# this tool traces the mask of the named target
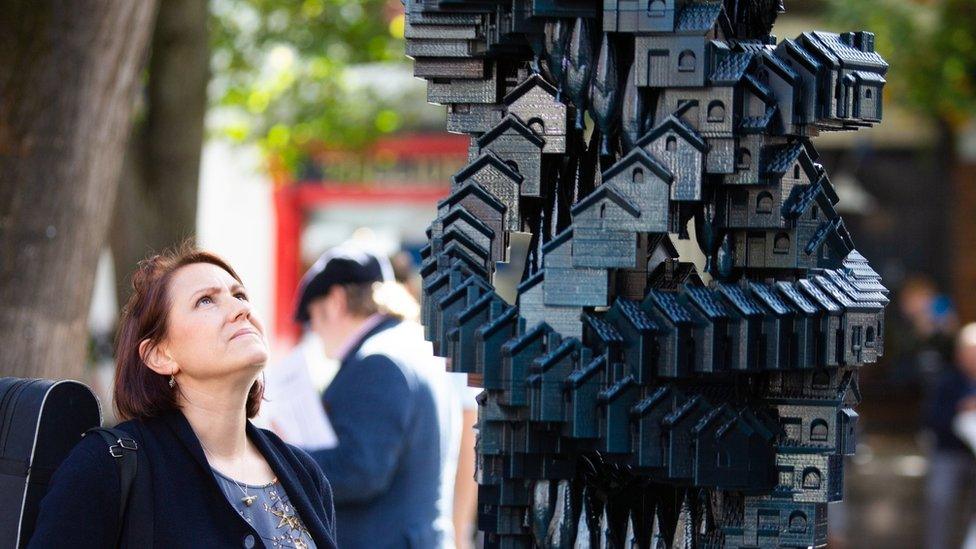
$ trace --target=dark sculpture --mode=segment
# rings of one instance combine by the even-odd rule
[[[451,195],[440,203],[422,268],[426,335],[453,368],[481,384],[478,451],[479,521],[489,547],[806,547],[826,544],[826,506],[842,496],[843,456],[854,453],[858,368],[883,354],[883,308],[888,300],[878,275],[857,251],[835,207],[838,199],[810,141],[821,131],[850,130],[879,123],[886,64],[874,51],[873,34],[812,32],[779,42],[769,34],[782,3],[775,0],[455,0],[407,0],[406,38],[417,76],[428,79],[428,101],[447,105],[449,131],[471,134],[470,163],[453,177]]]

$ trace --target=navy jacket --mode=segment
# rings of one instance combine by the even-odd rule
[[[971,454],[971,450],[963,441],[958,438],[953,430],[953,423],[958,411],[959,403],[964,399],[971,396],[976,396],[976,382],[968,378],[955,367],[950,366],[949,371],[943,373],[928,400],[923,418],[924,424],[935,436],[935,448],[939,451],[950,451]]]
[[[335,377],[323,395],[323,402],[338,439],[338,446],[332,449],[313,451],[311,455],[330,479],[334,491],[339,545],[344,549],[439,548],[444,537],[444,528],[439,522],[441,460],[439,419],[431,378],[431,366],[422,353],[414,352],[421,342],[415,332],[407,330],[395,319],[387,318],[368,332],[345,356]]]
[[[117,427],[129,433],[138,443],[138,470],[123,523],[122,541],[126,539],[128,528],[152,528],[153,546],[159,548],[197,548],[264,547],[261,537],[233,508],[216,482],[196,435],[182,413],[176,411],[157,418],[124,422]],[[119,518],[120,486],[118,467],[109,453],[105,442],[100,436],[86,436],[76,446],[54,474],[48,493],[42,501],[35,531],[29,545],[30,549],[64,547],[101,549],[114,547]],[[259,429],[247,422],[247,435],[263,455],[278,478],[318,548],[337,548],[331,487],[321,471],[306,453],[283,442],[271,432]]]

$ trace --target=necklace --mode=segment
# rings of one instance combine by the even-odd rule
[[[256,495],[250,495],[247,490],[246,485],[243,485],[233,478],[226,475],[222,475],[226,478],[228,478],[243,492],[243,496],[240,500],[246,507],[250,507],[259,497]],[[213,454],[201,440],[200,442],[201,446],[208,458],[213,458]]]

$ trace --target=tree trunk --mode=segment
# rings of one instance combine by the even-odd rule
[[[13,0],[0,7],[0,375],[63,377],[81,377],[87,355],[87,320],[96,266],[112,211],[126,141],[132,122],[134,95],[156,11],[156,1]]]
[[[153,252],[178,243],[195,234],[198,186],[209,78],[209,38],[207,26],[208,15],[206,0],[167,0],[160,5],[152,41],[143,118],[136,123],[128,148],[109,241],[115,264],[117,297],[123,305],[131,290],[129,276],[137,262]]]

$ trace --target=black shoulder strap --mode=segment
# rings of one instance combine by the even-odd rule
[[[121,538],[121,532],[123,528],[123,521],[138,468],[137,454],[138,444],[128,433],[119,429],[98,427],[88,430],[86,434],[96,432],[103,438],[108,446],[108,453],[117,460],[120,472],[120,502],[118,522],[118,530],[116,534],[116,546]]]

